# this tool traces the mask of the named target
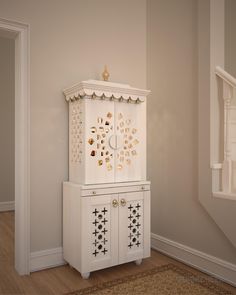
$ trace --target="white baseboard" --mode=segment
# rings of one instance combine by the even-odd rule
[[[50,249],[34,252],[33,251],[30,255],[30,272],[32,272],[41,270],[58,266],[63,265],[66,263],[63,258],[63,252],[62,247],[57,248],[51,249]]]
[[[15,203],[14,201],[11,201],[7,202],[0,202],[0,212],[10,211],[14,211],[15,209]]]
[[[151,246],[152,248],[189,265],[215,277],[228,283],[236,287],[236,265],[207,254],[202,252],[179,243],[173,241],[158,235],[151,233]]]

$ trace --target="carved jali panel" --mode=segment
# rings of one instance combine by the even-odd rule
[[[141,201],[136,201],[138,202],[133,202],[128,205],[128,243],[127,247],[131,250],[132,250],[143,247],[142,243],[143,237],[142,238],[143,232],[143,205]]]
[[[98,258],[106,256],[110,254],[110,208],[107,206],[102,205],[104,206],[94,206],[92,213],[92,256]]]
[[[82,154],[83,134],[83,124],[82,117],[81,100],[76,100],[78,101],[70,102],[70,138],[71,158],[70,156],[71,163],[81,163],[82,161]]]

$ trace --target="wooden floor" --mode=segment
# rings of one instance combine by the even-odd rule
[[[67,265],[33,273],[29,276],[19,276],[14,269],[14,212],[5,212],[0,214],[0,295],[11,295],[24,294],[31,295],[35,294],[40,295],[49,295],[53,294],[58,295],[64,294],[71,291],[91,286],[98,283],[107,281],[149,269],[155,266],[171,263],[178,265],[198,274],[205,275],[185,265],[155,251],[152,251],[152,256],[149,258],[144,260],[140,266],[137,266],[133,263],[128,263],[123,265],[110,268],[92,273],[89,280],[83,280],[78,272],[71,268]],[[236,289],[224,283],[224,287],[236,294]]]

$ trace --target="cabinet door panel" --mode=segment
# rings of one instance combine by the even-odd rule
[[[118,199],[118,195],[107,196],[87,197],[82,198],[83,207],[82,218],[82,239],[83,243],[82,252],[82,272],[87,272],[96,270],[102,268],[108,267],[114,265],[118,263],[118,208],[114,208],[112,205],[112,199]]]
[[[86,159],[85,172],[85,184],[101,183],[105,183],[114,182],[114,149],[112,149],[109,143],[111,138],[114,133],[114,102],[102,100],[85,99],[85,104],[86,115],[85,126],[85,131],[86,135],[85,140],[85,155]]]
[[[122,263],[142,258],[145,256],[149,256],[149,251],[150,244],[148,240],[150,235],[149,219],[149,215],[145,216],[148,213],[149,197],[150,196],[144,197],[145,193],[141,192],[135,192],[129,193],[120,194],[119,197],[120,204],[119,215],[119,263]]]
[[[142,122],[141,110],[141,106],[139,104],[117,103],[115,105],[115,127],[117,136],[118,148],[116,152],[115,171],[115,182],[130,181],[136,181],[141,180],[142,176],[142,158],[145,157],[145,151],[143,147],[145,140],[145,136],[144,132],[145,128],[145,122]]]

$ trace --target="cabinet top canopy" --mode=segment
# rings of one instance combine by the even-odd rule
[[[65,94],[66,101],[73,101],[78,99],[87,97],[90,98],[112,99],[116,99],[120,101],[124,100],[130,102],[144,102],[146,97],[151,91],[142,89],[134,88],[129,85],[103,81],[93,80],[86,80],[88,81],[83,81],[70,87],[63,90],[64,96]]]

